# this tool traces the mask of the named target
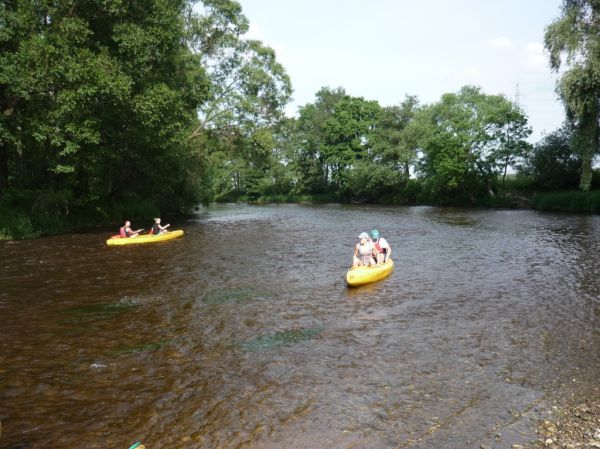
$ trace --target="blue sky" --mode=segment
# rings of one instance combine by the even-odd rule
[[[537,141],[544,132],[550,132],[559,127],[564,117],[563,109],[554,92],[556,75],[551,72],[543,45],[544,28],[559,15],[562,0],[424,0],[420,1],[390,0],[319,0],[238,0],[251,24],[249,37],[261,40],[276,51],[278,60],[283,64],[292,80],[294,99],[286,111],[292,116],[299,106],[314,101],[316,92],[324,86],[345,88],[348,94],[374,100],[385,106],[399,104],[406,94],[417,95],[422,103],[436,102],[444,92],[456,92],[464,84],[475,84],[490,94],[501,93],[514,100],[518,86],[521,106],[528,115],[533,130],[532,141]]]

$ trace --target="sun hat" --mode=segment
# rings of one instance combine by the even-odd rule
[[[371,236],[374,240],[375,239],[379,238],[379,234],[380,235],[378,230],[375,229],[371,231]]]
[[[368,239],[369,237],[369,236],[366,232],[362,232],[358,237],[360,239],[364,238]]]

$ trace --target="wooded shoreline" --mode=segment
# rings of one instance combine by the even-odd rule
[[[530,209],[542,212],[551,212],[581,214],[600,214],[600,189],[588,192],[568,191],[529,194],[513,191],[504,192],[492,201],[481,204],[472,203],[467,205],[458,203],[435,204],[420,202],[402,202],[393,200],[376,202],[371,201],[349,200],[344,201],[334,195],[276,195],[262,196],[252,200],[242,197],[237,199],[236,203],[261,205],[268,204],[361,204],[389,206],[423,206],[469,208],[514,209]],[[53,216],[31,217],[21,211],[3,210],[1,214],[0,225],[0,240],[11,240],[35,238],[48,235],[55,235],[73,232],[84,232],[105,230],[111,226],[115,233],[122,224],[120,220],[107,218],[103,220],[96,217],[92,220],[86,221],[84,217]],[[134,210],[127,218],[143,225],[155,211]],[[172,220],[183,219],[194,216],[193,211],[186,214],[172,212],[168,215]]]

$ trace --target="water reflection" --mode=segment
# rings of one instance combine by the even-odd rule
[[[184,225],[185,238],[167,244],[106,248],[103,234],[64,236],[14,243],[0,243],[0,419],[3,425],[0,447],[127,447],[140,439],[150,448],[271,448],[294,447],[385,448],[509,447],[532,438],[536,410],[563,394],[599,383],[599,347],[599,217],[562,216],[529,212],[325,205],[293,206],[220,206],[204,210]],[[395,271],[388,279],[356,289],[347,289],[344,280],[358,232],[377,227],[394,247]],[[217,257],[205,257],[215,243],[222,244]]]

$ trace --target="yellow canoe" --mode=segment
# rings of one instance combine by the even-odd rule
[[[387,277],[392,273],[394,264],[391,258],[388,261],[380,265],[373,267],[367,267],[361,266],[349,269],[347,273],[347,280],[348,286],[354,287],[355,286],[359,286],[378,281]]]
[[[184,234],[184,231],[180,230],[173,231],[157,235],[142,234],[136,237],[126,238],[111,238],[106,241],[106,245],[113,246],[135,244],[139,244],[152,243],[170,240],[180,237]]]

